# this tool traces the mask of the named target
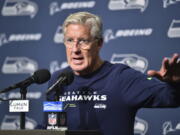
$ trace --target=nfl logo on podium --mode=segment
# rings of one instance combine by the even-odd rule
[[[54,125],[58,124],[57,123],[57,114],[53,113],[49,113],[51,114],[48,114],[48,124],[53,126]]]

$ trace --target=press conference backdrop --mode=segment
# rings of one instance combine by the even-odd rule
[[[164,56],[169,57],[175,52],[180,53],[180,0],[42,0],[0,0],[0,89],[5,88],[26,78],[33,74],[37,69],[46,68],[52,73],[67,66],[65,50],[63,43],[62,24],[66,16],[73,12],[82,11],[88,11],[100,15],[104,23],[104,45],[101,51],[101,57],[113,63],[124,63],[137,70],[144,73],[149,69],[160,69],[161,61]],[[138,112],[134,126],[134,133],[137,135],[167,135],[180,132],[180,108],[175,109],[142,109]],[[43,121],[43,102],[45,99],[45,92],[47,88],[47,83],[40,85],[31,85],[28,89],[27,97],[30,101],[30,111],[26,115],[26,129],[33,129]],[[7,100],[0,103],[0,125],[1,129],[19,129],[19,113],[10,113]],[[19,89],[16,89],[4,94],[0,94],[0,97],[4,99],[20,98]]]

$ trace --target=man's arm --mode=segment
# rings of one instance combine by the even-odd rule
[[[176,95],[175,99],[180,105],[180,99],[179,101],[180,95],[180,55],[176,53],[170,58],[171,59],[165,58],[163,59],[161,67],[159,71],[151,70],[150,69],[147,73],[149,76],[156,77],[162,81],[169,83],[170,85],[176,89],[176,91],[174,91],[174,95]]]

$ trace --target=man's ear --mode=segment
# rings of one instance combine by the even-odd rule
[[[103,38],[102,38],[98,40],[98,46],[101,48],[103,45]]]

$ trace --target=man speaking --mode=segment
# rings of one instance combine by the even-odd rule
[[[143,74],[123,64],[112,64],[107,61],[102,60],[99,55],[101,49],[103,45],[102,26],[101,19],[96,15],[86,12],[78,12],[68,16],[63,24],[64,42],[66,48],[67,60],[70,67],[66,68],[65,70],[73,71],[74,77],[74,81],[69,85],[61,87],[61,93],[58,99],[63,102],[66,107],[64,112],[67,112],[67,125],[69,130],[98,130],[104,135],[132,135],[136,113],[141,108],[155,108],[178,107],[180,104],[180,63],[178,60],[179,56],[178,54],[174,54],[171,59],[164,58],[160,71],[156,71],[152,70],[148,71],[148,75]],[[61,70],[53,74],[49,84],[51,86],[57,81],[59,74],[64,71]],[[53,93],[48,98],[53,98]]]

